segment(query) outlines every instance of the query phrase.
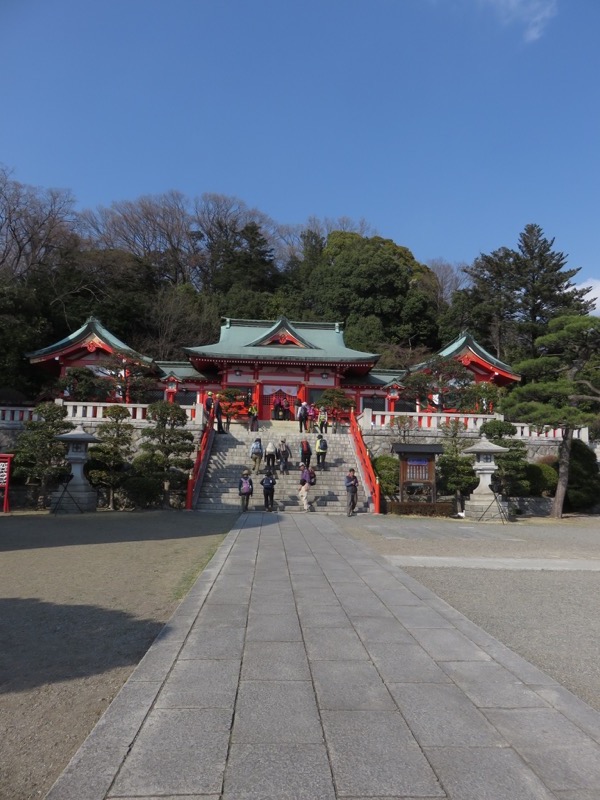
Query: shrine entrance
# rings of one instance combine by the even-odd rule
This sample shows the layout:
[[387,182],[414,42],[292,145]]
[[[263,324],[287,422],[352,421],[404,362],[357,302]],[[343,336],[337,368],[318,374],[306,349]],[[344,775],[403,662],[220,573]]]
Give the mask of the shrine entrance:
[[283,409],[284,403],[286,399],[289,407],[289,414],[288,419],[293,420],[295,416],[297,390],[297,386],[265,385],[262,389],[260,406],[261,410],[260,419],[267,420],[275,419],[275,413],[278,419],[284,419],[283,414],[279,415],[279,409]]

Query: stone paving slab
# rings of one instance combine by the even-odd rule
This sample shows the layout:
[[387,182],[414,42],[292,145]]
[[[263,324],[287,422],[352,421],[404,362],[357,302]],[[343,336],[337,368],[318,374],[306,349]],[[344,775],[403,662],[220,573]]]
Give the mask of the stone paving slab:
[[243,515],[51,791],[47,800],[384,800],[593,800],[600,798],[600,715],[534,666],[522,659],[390,562],[341,533],[333,516],[253,513]]

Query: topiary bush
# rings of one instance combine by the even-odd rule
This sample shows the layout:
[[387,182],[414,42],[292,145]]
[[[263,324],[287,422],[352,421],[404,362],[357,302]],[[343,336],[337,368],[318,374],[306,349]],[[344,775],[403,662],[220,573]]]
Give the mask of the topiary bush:
[[584,511],[588,510],[597,504],[600,497],[600,479],[598,463],[594,452],[581,440],[575,439],[572,444],[568,484],[565,505],[565,511]]
[[134,507],[143,509],[160,506],[163,498],[163,490],[162,481],[156,478],[143,476],[133,476],[126,479],[121,489],[126,499],[127,504]]
[[557,462],[556,459],[552,463],[540,462],[527,464],[526,471],[526,478],[530,486],[530,493],[532,497],[553,496],[558,482]]
[[373,459],[373,466],[376,474],[380,482],[381,491],[383,495],[392,496],[398,495],[399,489],[399,458],[389,455],[381,455]]

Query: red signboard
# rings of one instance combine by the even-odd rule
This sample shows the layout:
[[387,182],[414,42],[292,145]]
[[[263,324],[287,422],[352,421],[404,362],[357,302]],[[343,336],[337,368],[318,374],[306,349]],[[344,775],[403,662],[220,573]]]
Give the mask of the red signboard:
[[10,470],[11,460],[14,457],[13,454],[0,454],[0,490],[4,489],[3,513],[9,513],[9,503]]

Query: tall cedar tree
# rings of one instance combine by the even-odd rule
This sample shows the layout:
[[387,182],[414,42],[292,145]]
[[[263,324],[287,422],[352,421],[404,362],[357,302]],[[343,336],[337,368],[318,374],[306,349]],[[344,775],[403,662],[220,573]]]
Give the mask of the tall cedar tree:
[[547,240],[540,225],[528,224],[520,235],[517,250],[503,247],[488,254],[481,254],[465,272],[471,280],[471,286],[456,293],[443,326],[445,331],[449,331],[448,318],[454,322],[454,334],[461,328],[468,327],[483,345],[493,350],[497,357],[509,363],[536,356],[536,339],[544,333],[549,321],[558,316],[568,314],[586,314],[593,308],[593,302],[584,299],[589,289],[576,289],[572,281],[580,269],[566,269],[567,257],[561,252],[553,250],[554,239]]

